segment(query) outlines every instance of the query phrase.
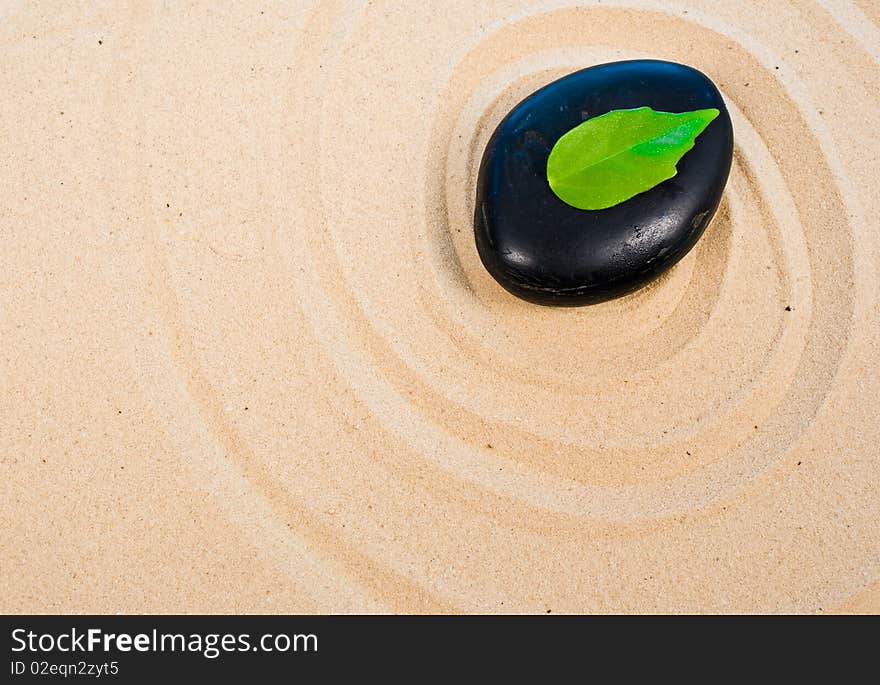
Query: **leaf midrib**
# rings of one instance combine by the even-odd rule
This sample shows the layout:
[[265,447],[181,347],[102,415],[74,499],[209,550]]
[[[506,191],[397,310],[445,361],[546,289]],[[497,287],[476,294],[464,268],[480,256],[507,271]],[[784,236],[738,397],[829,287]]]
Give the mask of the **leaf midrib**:
[[[557,183],[563,183],[567,180],[581,173],[585,170],[603,163],[626,152],[633,150],[636,146],[643,145],[654,141],[681,125],[681,123],[666,130],[664,132],[653,137],[636,143],[615,152],[587,165],[580,168],[574,173],[559,177],[553,177]],[[695,143],[692,141],[686,151],[692,149]],[[631,111],[636,111],[643,108],[639,108]]]

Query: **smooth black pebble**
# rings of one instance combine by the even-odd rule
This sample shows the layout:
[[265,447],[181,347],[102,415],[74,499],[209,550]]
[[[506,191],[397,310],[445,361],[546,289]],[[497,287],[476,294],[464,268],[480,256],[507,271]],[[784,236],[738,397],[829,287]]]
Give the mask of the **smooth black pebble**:
[[[484,152],[478,179],[475,215],[475,234],[478,251],[485,267],[502,286],[515,295],[537,304],[571,306],[596,303],[632,292],[670,268],[694,246],[717,209],[730,170],[733,147],[733,133],[730,118],[720,94],[709,78],[691,67],[663,61],[641,60],[604,64],[579,71],[543,87],[516,106],[497,127]],[[579,210],[563,202],[551,191],[545,172],[550,150],[562,135],[586,120],[614,110],[648,106],[658,111],[682,112],[715,107],[721,112],[697,138],[694,147],[677,163],[678,175],[614,207],[592,211]]]

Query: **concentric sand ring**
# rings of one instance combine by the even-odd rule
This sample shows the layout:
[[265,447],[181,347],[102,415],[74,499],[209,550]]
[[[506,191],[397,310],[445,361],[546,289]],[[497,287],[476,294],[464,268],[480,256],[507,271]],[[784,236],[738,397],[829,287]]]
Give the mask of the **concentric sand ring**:
[[[209,313],[211,298],[175,262],[176,238],[157,226],[155,264],[172,335],[189,342],[175,359],[201,418],[222,446],[223,460],[212,468],[236,468],[250,487],[242,499],[262,498],[293,537],[329,565],[339,586],[360,588],[348,603],[373,601],[394,609],[557,610],[695,609],[818,610],[852,595],[877,577],[876,525],[845,500],[854,483],[876,469],[844,428],[840,376],[869,335],[864,307],[875,284],[857,245],[866,220],[850,176],[856,164],[821,120],[810,73],[745,16],[716,17],[695,7],[664,11],[655,3],[609,3],[588,7],[548,4],[476,19],[466,11],[437,26],[433,9],[379,2],[360,6],[319,2],[295,33],[280,122],[286,147],[266,161],[265,195],[277,204],[276,221],[216,249],[222,274],[232,254],[258,263],[266,303],[253,299],[219,335]],[[729,102],[736,132],[735,164],[722,208],[693,253],[657,283],[622,300],[576,310],[539,309],[506,295],[481,268],[472,240],[471,216],[476,165],[488,135],[509,107],[540,85],[584,65],[634,56],[651,56],[693,64],[712,76]],[[863,47],[822,9],[809,7],[807,31],[832,34],[852,52],[849,61],[870,60]],[[255,342],[240,327],[259,332],[264,316],[285,335]],[[246,394],[261,423],[245,422],[232,399]],[[818,429],[831,430],[853,459],[813,438]],[[433,22],[431,42],[413,41],[404,28]],[[833,534],[842,518],[854,533]]]

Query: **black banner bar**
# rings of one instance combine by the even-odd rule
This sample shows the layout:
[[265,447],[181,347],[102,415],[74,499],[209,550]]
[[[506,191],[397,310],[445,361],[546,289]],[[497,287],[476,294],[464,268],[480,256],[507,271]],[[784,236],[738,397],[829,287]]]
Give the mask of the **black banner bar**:
[[629,617],[525,616],[521,617],[383,616],[6,616],[0,618],[7,657],[0,682],[52,680],[147,682],[170,678],[172,682],[209,678],[238,679],[313,676],[410,674],[415,682],[436,674],[465,675],[472,667],[490,668],[494,674],[544,674],[582,670],[584,679],[591,679],[603,669],[612,669],[617,677],[681,673],[708,659],[727,675],[738,670],[743,675],[766,673],[767,664],[786,660],[788,673],[835,654],[837,670],[874,657],[879,624],[876,617],[739,617]]

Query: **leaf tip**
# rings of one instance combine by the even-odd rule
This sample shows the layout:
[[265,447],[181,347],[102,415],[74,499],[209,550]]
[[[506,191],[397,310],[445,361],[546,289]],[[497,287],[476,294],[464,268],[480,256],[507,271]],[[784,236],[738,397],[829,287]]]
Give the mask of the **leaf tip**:
[[707,123],[708,124],[720,115],[720,110],[716,108],[707,108],[701,111],[705,116]]

